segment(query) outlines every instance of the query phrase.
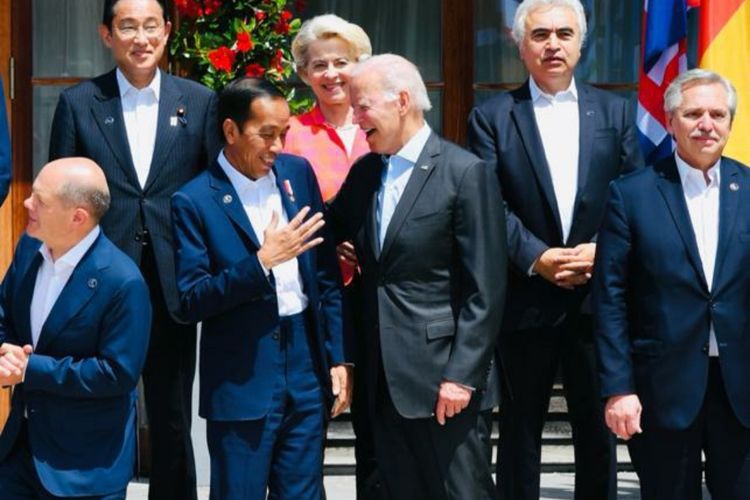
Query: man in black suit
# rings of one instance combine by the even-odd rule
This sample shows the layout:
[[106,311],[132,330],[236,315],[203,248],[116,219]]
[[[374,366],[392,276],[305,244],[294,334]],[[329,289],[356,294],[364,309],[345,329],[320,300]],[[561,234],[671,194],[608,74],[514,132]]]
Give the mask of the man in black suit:
[[611,431],[627,440],[632,461],[640,480],[643,500],[692,500],[702,498],[702,451],[705,456],[705,478],[712,500],[750,500],[750,310],[750,246],[750,171],[748,167],[723,155],[737,107],[737,94],[731,83],[716,73],[696,68],[677,76],[664,95],[668,129],[677,146],[674,154],[652,166],[613,182],[601,230],[592,288],[601,395],[607,399],[606,420]]
[[50,157],[84,156],[93,159],[104,169],[112,196],[112,207],[100,223],[106,235],[138,263],[150,289],[154,314],[149,352],[143,376],[151,443],[150,498],[160,500],[170,498],[190,499],[196,497],[194,460],[190,434],[192,385],[195,368],[195,325],[178,323],[170,314],[178,309],[170,215],[170,196],[216,157],[220,143],[216,115],[216,95],[198,84],[162,73],[158,68],[171,28],[162,0],[106,0],[100,34],[110,50],[118,66],[115,70],[66,90],[61,94],[51,132]]
[[498,343],[507,373],[511,396],[503,400],[497,472],[498,490],[505,499],[539,499],[541,436],[554,378],[560,365],[573,432],[576,462],[576,499],[607,499],[616,495],[616,461],[614,439],[603,423],[603,408],[596,385],[591,317],[585,302],[594,255],[596,234],[602,215],[608,183],[623,172],[637,167],[642,163],[628,101],[576,82],[573,75],[586,33],[586,19],[579,0],[525,0],[519,7],[514,18],[513,35],[530,78],[522,87],[489,100],[470,113],[468,139],[469,148],[495,168],[505,198],[511,271],[504,320]]
[[367,350],[370,354],[365,368],[377,459],[389,496],[394,499],[487,499],[495,497],[490,468],[489,432],[492,407],[498,403],[497,366],[493,359],[496,332],[500,325],[505,287],[505,225],[500,192],[491,169],[478,158],[433,134],[422,115],[431,105],[417,67],[401,57],[388,54],[371,58],[354,68],[350,85],[355,122],[365,131],[372,152],[355,164],[330,208],[329,219],[339,239],[353,240],[363,277],[365,319]]

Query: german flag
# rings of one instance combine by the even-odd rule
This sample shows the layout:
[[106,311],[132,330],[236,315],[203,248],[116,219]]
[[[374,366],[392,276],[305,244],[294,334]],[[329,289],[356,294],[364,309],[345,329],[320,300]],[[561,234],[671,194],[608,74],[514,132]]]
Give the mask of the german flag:
[[739,106],[732,129],[730,140],[724,152],[728,156],[750,165],[750,91],[750,0],[700,0],[700,20],[698,48],[699,67],[714,71],[729,79],[734,84],[739,96]]

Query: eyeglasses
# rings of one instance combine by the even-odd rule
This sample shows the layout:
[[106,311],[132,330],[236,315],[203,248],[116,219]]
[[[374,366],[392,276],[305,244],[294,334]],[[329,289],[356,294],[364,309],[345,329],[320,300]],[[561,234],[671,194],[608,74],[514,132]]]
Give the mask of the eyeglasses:
[[286,128],[284,131],[278,132],[263,131],[259,132],[248,132],[249,135],[256,136],[268,144],[273,144],[279,139],[283,145],[287,134]]
[[124,40],[133,40],[142,30],[145,36],[145,37],[151,40],[160,38],[162,36],[164,25],[162,24],[149,24],[141,26],[131,25],[116,26],[115,30],[120,38]]

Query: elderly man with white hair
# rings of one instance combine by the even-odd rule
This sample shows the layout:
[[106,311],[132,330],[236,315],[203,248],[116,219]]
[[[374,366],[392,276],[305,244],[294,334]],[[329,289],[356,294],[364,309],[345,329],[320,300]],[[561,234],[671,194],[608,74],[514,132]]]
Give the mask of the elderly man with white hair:
[[512,34],[530,78],[521,87],[488,100],[470,113],[468,143],[471,150],[495,169],[506,204],[510,269],[507,303],[498,345],[505,364],[510,397],[503,398],[497,474],[502,499],[538,499],[542,432],[555,376],[561,370],[575,446],[576,476],[576,499],[614,499],[616,492],[616,462],[614,438],[603,423],[603,403],[598,396],[591,319],[588,296],[598,228],[603,213],[608,183],[623,172],[642,166],[630,105],[626,100],[578,82],[573,76],[586,35],[586,16],[579,0],[524,0],[516,10]]
[[340,240],[353,240],[362,271],[364,295],[364,333],[368,356],[365,369],[378,468],[392,500],[488,499],[497,497],[491,477],[489,435],[492,407],[498,403],[498,376],[494,353],[496,334],[500,326],[506,279],[505,223],[501,195],[492,170],[482,160],[437,136],[423,120],[430,103],[422,78],[414,65],[401,57],[387,54],[374,57],[356,65],[351,74],[350,90],[355,122],[364,130],[372,152],[355,163],[331,207],[327,218]]

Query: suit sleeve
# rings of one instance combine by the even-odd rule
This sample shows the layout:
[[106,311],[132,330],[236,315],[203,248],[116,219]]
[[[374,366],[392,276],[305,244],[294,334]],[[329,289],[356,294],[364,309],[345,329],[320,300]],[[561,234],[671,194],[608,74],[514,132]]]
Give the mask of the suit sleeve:
[[2,80],[0,80],[0,206],[4,202],[8,194],[10,186],[12,172],[11,151],[11,147],[5,103],[5,98],[3,89]]
[[[324,242],[315,249],[317,277],[320,296],[320,311],[322,315],[326,349],[330,365],[333,365],[351,361],[345,354],[344,345],[344,335],[342,311],[342,288],[340,272],[333,240],[333,236],[329,228],[324,226],[321,232]],[[323,212],[325,208],[322,199],[318,183],[312,167],[307,163],[307,182],[312,201],[310,213]]]
[[[527,229],[514,212],[509,208],[507,203],[503,201],[507,230],[507,238],[508,256],[512,264],[523,274],[527,274],[536,260],[549,246]],[[495,183],[499,182],[500,176],[497,154],[497,139],[493,126],[487,118],[479,108],[475,108],[471,113],[469,118],[467,144],[471,151],[485,161],[496,174]]]
[[76,156],[77,152],[77,134],[73,112],[66,92],[61,92],[53,119],[50,136],[49,155],[49,161],[67,157]]
[[463,300],[458,314],[456,332],[450,357],[443,374],[444,379],[477,388],[484,387],[501,322],[507,279],[507,256],[505,226],[501,193],[492,170],[487,164],[480,162],[467,169],[459,185],[454,227],[455,241],[458,248],[461,269],[460,294]]
[[624,205],[624,200],[617,185],[614,181],[610,186],[609,199],[599,234],[592,286],[592,303],[594,311],[594,337],[597,357],[601,396],[605,398],[615,395],[635,393],[635,389],[628,331],[627,304],[628,262],[630,258],[632,239]]
[[217,270],[212,263],[205,236],[204,222],[189,196],[181,192],[176,192],[172,198],[172,220],[174,236],[177,289],[179,294],[180,303],[179,318],[186,322],[199,322],[250,301],[276,296],[271,274],[268,278],[261,266],[256,254],[251,254],[231,267]]
[[218,121],[218,98],[215,92],[211,92],[204,123],[204,151],[205,155],[203,159],[203,165],[211,165],[217,157],[223,146],[223,138]]
[[644,161],[639,141],[637,135],[635,121],[632,111],[632,107],[629,101],[623,99],[623,122],[621,125],[622,134],[621,145],[621,172],[626,173],[631,172],[644,167]]
[[80,358],[68,357],[59,358],[33,353],[29,358],[23,387],[26,392],[39,391],[70,398],[104,398],[126,394],[134,389],[140,376],[145,360],[148,346],[151,321],[151,308],[148,289],[141,276],[135,276],[123,283],[114,294],[106,310],[101,316],[100,350],[95,357]]

